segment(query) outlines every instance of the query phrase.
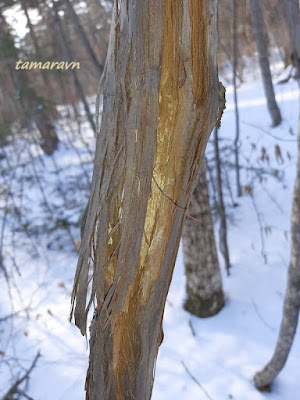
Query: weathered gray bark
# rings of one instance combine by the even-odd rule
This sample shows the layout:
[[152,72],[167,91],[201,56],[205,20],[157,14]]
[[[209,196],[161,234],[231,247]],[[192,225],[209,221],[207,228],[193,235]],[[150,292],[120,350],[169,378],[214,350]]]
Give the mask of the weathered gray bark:
[[186,280],[187,298],[184,306],[186,310],[199,317],[209,317],[218,313],[222,308],[224,304],[224,299],[221,276],[218,259],[215,241],[213,224],[209,199],[209,194],[206,173],[206,162],[204,158],[201,163],[201,167],[197,184],[190,201],[187,212],[188,216],[185,220],[182,237]]
[[[50,9],[49,10],[50,15],[53,22],[54,28],[57,33],[62,50],[62,51],[66,58],[66,61],[70,62],[74,61],[64,33],[60,20],[58,13],[58,8],[57,10],[58,4],[54,0],[53,3],[54,15]],[[86,115],[89,122],[95,134],[96,132],[96,128],[94,120],[87,101],[81,84],[79,80],[75,69],[72,68],[71,71],[74,83],[78,96],[83,104]]]
[[219,152],[218,129],[219,128],[215,127],[214,134],[214,149],[216,169],[217,195],[218,193],[218,212],[220,219],[219,238],[219,242],[220,250],[224,258],[225,266],[226,271],[228,276],[230,273],[230,260],[227,239],[227,227],[226,210],[223,195],[223,189],[221,167],[221,161]]
[[[155,362],[162,337],[162,317],[178,249],[185,214],[208,137],[217,119],[218,105],[216,0],[180,0],[128,0],[127,2],[115,1],[107,60],[107,71],[104,86],[103,113],[100,134],[97,138],[93,180],[73,290],[72,303],[76,302],[74,314],[76,324],[84,335],[88,308],[94,299],[96,306],[91,327],[89,370],[87,374],[86,389],[88,400],[129,399],[148,400],[151,396]],[[94,267],[90,301],[86,306],[89,264]]]
[[69,13],[69,15],[75,28],[76,33],[84,46],[89,57],[92,62],[94,67],[100,78],[101,75],[103,71],[103,66],[99,63],[90,43],[86,34],[74,9],[72,3],[68,0],[63,0],[63,1],[67,8]]
[[292,217],[291,246],[291,259],[288,274],[288,281],[283,310],[283,315],[279,335],[274,354],[272,358],[262,371],[258,372],[254,377],[254,381],[257,388],[262,389],[272,383],[272,382],[280,372],[284,366],[288,357],[294,338],[296,332],[298,321],[300,305],[300,118],[298,124],[298,155],[297,174],[293,198]]
[[280,111],[276,101],[275,96],[270,69],[269,61],[268,56],[268,49],[265,35],[263,27],[263,21],[260,0],[250,0],[251,9],[252,15],[252,20],[254,28],[255,38],[259,57],[259,61],[267,104],[268,108],[272,121],[272,126],[274,127],[280,124],[282,119]]

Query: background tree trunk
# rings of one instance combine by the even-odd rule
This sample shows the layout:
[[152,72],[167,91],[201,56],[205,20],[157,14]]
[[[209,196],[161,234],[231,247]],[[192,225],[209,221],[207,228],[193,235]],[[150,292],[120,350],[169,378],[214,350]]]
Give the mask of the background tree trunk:
[[[152,390],[154,366],[159,346],[162,340],[162,317],[180,240],[184,217],[208,137],[216,121],[218,112],[217,45],[217,0],[175,2],[171,0],[128,0],[127,3],[115,1],[105,80],[101,132],[97,139],[92,186],[75,279],[72,298],[73,306],[76,298],[75,323],[85,335],[88,309],[95,299],[96,307],[91,327],[90,358],[86,386],[87,400],[128,399],[150,399]],[[94,264],[90,301],[86,306],[86,299],[89,279],[88,272],[90,263]]]
[[287,0],[283,1],[285,9],[285,13],[287,20],[289,29],[289,33],[291,44],[292,51],[291,58],[292,61],[297,70],[297,77],[300,78],[300,19],[299,4],[299,0]]
[[74,10],[72,3],[68,0],[63,0],[63,1],[67,8],[71,19],[73,24],[74,24],[75,30],[85,49],[89,57],[92,62],[97,74],[100,80],[100,78],[103,71],[103,66],[99,63],[90,43],[86,34],[75,11]]
[[294,338],[296,332],[298,321],[300,305],[300,117],[298,123],[298,160],[296,181],[293,198],[292,219],[291,246],[291,260],[288,273],[288,282],[283,310],[283,316],[281,324],[279,336],[273,357],[263,370],[257,373],[254,378],[255,384],[258,389],[262,389],[272,383],[272,382],[280,372],[284,366],[288,357]]
[[218,259],[215,241],[213,224],[209,199],[209,194],[206,173],[206,161],[204,158],[201,163],[201,167],[197,184],[190,201],[187,212],[188,216],[185,220],[182,237],[186,278],[187,298],[185,305],[186,310],[199,317],[209,317],[218,313],[224,304],[224,299],[221,276]]
[[50,116],[35,91],[28,78],[26,71],[22,70],[15,70],[15,64],[18,59],[18,49],[15,47],[14,40],[10,33],[8,26],[0,8],[0,39],[5,40],[10,42],[10,45],[7,49],[8,53],[3,55],[5,58],[5,62],[9,72],[15,92],[19,99],[19,105],[18,110],[20,114],[19,117],[19,122],[23,125],[29,125],[29,122],[34,121],[41,137],[40,141],[40,145],[46,155],[50,155],[56,150],[59,141],[55,131],[55,129]]
[[263,20],[260,2],[260,0],[250,0],[251,10],[256,43],[257,48],[259,57],[259,61],[265,93],[267,104],[272,121],[272,126],[275,127],[281,123],[281,114],[275,98],[275,96],[270,69],[269,61],[268,56],[268,48],[263,27]]
[[216,178],[217,186],[218,202],[217,206],[218,208],[218,212],[220,219],[219,238],[219,242],[220,250],[224,258],[226,272],[229,277],[230,271],[230,260],[227,239],[227,227],[226,210],[223,195],[222,179],[221,166],[221,160],[219,152],[218,127],[215,127],[214,132],[214,147],[216,170]]
[[30,84],[26,72],[22,70],[15,71],[15,63],[9,63],[10,73],[15,91],[21,94],[20,101],[22,118],[23,122],[34,121],[40,134],[39,144],[45,154],[50,155],[57,149],[59,141],[55,128],[49,113],[39,104],[37,96],[34,89]]
[[[58,13],[58,8],[57,10],[58,5],[54,0],[53,2],[54,16],[51,11],[53,10],[49,9],[49,13],[51,14],[51,18],[53,22],[54,28],[57,33],[61,48],[68,62],[72,62],[73,58],[64,33],[60,20]],[[91,112],[82,87],[79,80],[75,69],[72,68],[71,71],[73,77],[74,85],[76,89],[78,95],[83,105],[86,115],[91,127],[96,135],[96,127],[93,116]]]
[[40,145],[45,154],[51,155],[57,147],[58,143],[58,138],[56,134],[54,126],[49,115],[44,109],[39,109],[35,111],[34,120],[39,131],[41,135]]
[[235,129],[236,131],[234,143],[235,164],[236,174],[236,183],[237,197],[241,196],[242,193],[240,181],[240,175],[239,152],[239,148],[240,142],[239,144],[240,133],[239,112],[238,108],[237,85],[237,61],[238,53],[237,30],[237,7],[236,0],[232,0],[232,50],[233,58],[232,56],[233,70],[233,85],[234,93],[235,115]]
[[[42,61],[43,60],[43,56],[36,33],[35,33],[33,24],[32,24],[26,3],[26,0],[21,0],[21,6],[23,10],[26,17],[31,39],[35,50],[36,56],[38,57],[38,61]],[[53,89],[51,85],[51,81],[49,79],[48,72],[45,70],[40,70],[41,74],[47,93],[47,100],[49,104],[54,97],[55,97]],[[59,113],[57,110],[55,105],[51,103],[51,110],[50,108],[51,115],[54,119],[59,117]],[[55,135],[55,130],[52,130],[52,134],[54,133]]]

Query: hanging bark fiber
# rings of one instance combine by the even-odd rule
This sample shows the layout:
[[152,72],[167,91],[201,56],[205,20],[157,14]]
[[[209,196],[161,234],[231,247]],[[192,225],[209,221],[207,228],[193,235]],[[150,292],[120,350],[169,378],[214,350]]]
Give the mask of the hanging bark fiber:
[[[209,136],[218,116],[218,86],[216,52],[217,48],[217,0],[133,0],[121,1],[115,0],[104,88],[103,113],[100,134],[97,139],[92,186],[86,217],[72,297],[75,321],[82,333],[86,334],[87,312],[94,301],[95,310],[91,327],[90,358],[86,384],[86,398],[90,400],[127,399],[150,400],[153,383],[154,367],[159,345],[162,340],[162,317],[178,249],[184,218],[201,159]],[[87,305],[89,265],[93,271],[90,299]]]

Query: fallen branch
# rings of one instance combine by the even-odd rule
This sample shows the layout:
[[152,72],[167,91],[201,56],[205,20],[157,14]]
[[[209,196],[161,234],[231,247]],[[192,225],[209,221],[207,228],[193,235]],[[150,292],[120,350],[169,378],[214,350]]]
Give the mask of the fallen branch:
[[206,390],[196,378],[194,377],[185,364],[184,361],[181,361],[182,364],[184,368],[193,381],[198,385],[205,394],[209,400],[213,400],[209,394]]

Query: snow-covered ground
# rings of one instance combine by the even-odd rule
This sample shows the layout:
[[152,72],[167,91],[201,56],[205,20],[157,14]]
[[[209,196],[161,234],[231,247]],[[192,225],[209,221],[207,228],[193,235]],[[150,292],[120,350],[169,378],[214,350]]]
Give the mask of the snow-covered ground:
[[[231,146],[235,133],[232,88],[227,87],[227,105],[219,133],[223,164],[231,181],[233,202],[225,183],[226,204],[229,216],[229,244],[232,266],[230,278],[222,274],[227,304],[217,316],[207,319],[193,317],[183,310],[185,291],[184,265],[180,249],[164,315],[164,341],[160,348],[152,400],[203,400],[207,399],[220,400],[232,399],[241,400],[298,400],[300,395],[300,335],[297,334],[288,362],[269,393],[259,393],[252,384],[253,374],[267,362],[272,355],[278,334],[286,282],[290,248],[289,237],[292,192],[295,178],[297,121],[299,108],[299,92],[296,82],[276,86],[277,97],[283,116],[283,123],[277,129],[271,129],[261,81],[250,81],[242,85],[238,90],[241,125],[240,155],[242,184],[251,189],[252,194],[236,199],[234,183],[234,171],[228,168],[233,161]],[[3,395],[23,368],[27,368],[38,351],[42,354],[31,376],[28,394],[35,400],[79,400],[84,398],[84,385],[88,356],[87,342],[69,321],[70,295],[76,264],[76,253],[73,242],[79,239],[78,221],[88,195],[88,182],[92,169],[93,138],[87,124],[81,124],[81,134],[70,134],[72,128],[77,133],[77,125],[61,120],[59,125],[61,144],[53,159],[40,154],[34,143],[29,147],[25,140],[2,150],[0,185],[1,191],[1,206],[11,210],[4,221],[2,214],[1,228],[5,222],[3,258],[4,266],[11,278],[9,290],[2,271],[0,318],[15,312],[16,316],[0,322],[0,395]],[[213,147],[210,141],[207,150],[207,158],[211,162],[213,155]],[[220,262],[223,271],[223,262],[220,254]]]

